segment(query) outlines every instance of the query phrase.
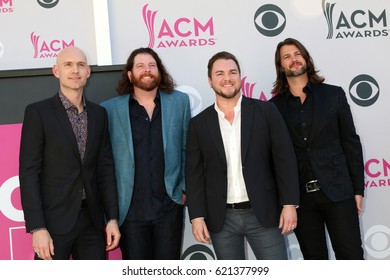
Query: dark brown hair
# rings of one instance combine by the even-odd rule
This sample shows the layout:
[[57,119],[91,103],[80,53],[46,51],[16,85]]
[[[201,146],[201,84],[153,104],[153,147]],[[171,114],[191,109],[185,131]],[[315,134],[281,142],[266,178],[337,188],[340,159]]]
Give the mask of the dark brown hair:
[[220,59],[229,60],[233,60],[236,64],[240,75],[241,73],[241,71],[239,63],[236,57],[232,54],[228,52],[224,51],[220,52],[219,52],[212,56],[209,61],[207,66],[208,72],[208,77],[211,78],[212,67],[216,60]]
[[157,54],[153,49],[149,48],[138,48],[131,53],[123,70],[120,78],[118,82],[117,91],[119,95],[130,94],[134,94],[134,86],[130,81],[127,75],[128,71],[132,71],[134,65],[134,61],[135,57],[139,54],[150,54],[154,59],[156,61],[158,70],[161,77],[161,80],[159,85],[159,89],[167,93],[171,93],[176,85],[173,79],[168,72]]
[[310,55],[308,51],[298,40],[292,38],[288,38],[278,44],[275,53],[275,66],[277,75],[276,80],[273,84],[272,94],[279,94],[285,92],[289,87],[285,73],[283,71],[281,63],[280,50],[283,46],[288,45],[292,45],[296,46],[305,60],[307,65],[307,74],[310,82],[314,84],[318,84],[322,83],[325,79],[324,77],[318,75],[318,72],[315,67],[313,60]]

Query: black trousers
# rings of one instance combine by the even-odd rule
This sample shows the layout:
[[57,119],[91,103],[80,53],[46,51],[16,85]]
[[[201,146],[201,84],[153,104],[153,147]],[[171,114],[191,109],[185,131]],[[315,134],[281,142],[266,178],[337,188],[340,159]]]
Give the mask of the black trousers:
[[[75,260],[102,260],[106,259],[105,242],[105,238],[104,231],[98,229],[93,225],[87,207],[80,210],[78,218],[74,227],[69,233],[61,235],[51,234],[54,245],[54,255],[51,257],[55,260],[68,260],[71,258]],[[35,254],[35,259],[40,259],[36,256]]]
[[127,260],[179,260],[181,255],[181,251],[183,235],[183,213],[184,209],[182,205],[175,204],[175,206],[164,215],[161,217],[153,221],[133,221],[125,220],[120,228],[121,234],[120,244],[119,244],[122,254],[122,259]]
[[314,192],[301,194],[301,206],[297,209],[298,217],[298,223],[297,227],[294,231],[298,240],[304,259],[313,260],[324,260],[329,259],[325,227],[326,227],[336,259],[345,260],[360,260],[364,259],[364,253],[362,245],[358,214],[355,199],[353,198],[338,202],[333,202],[329,200],[322,190]]

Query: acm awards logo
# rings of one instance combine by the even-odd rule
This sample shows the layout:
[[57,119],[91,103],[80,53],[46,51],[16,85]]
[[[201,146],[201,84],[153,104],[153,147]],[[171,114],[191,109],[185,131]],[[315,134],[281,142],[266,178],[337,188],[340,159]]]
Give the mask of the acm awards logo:
[[328,28],[328,32],[327,39],[366,38],[383,37],[389,35],[389,31],[387,21],[386,8],[381,11],[376,11],[374,12],[368,9],[358,9],[350,11],[335,11],[336,3],[330,3],[325,0],[322,0],[322,5],[323,13],[327,22]]
[[363,107],[367,107],[372,105],[378,100],[380,92],[380,88],[378,82],[371,76],[364,74],[362,74],[355,77],[350,83],[349,88],[349,92],[350,96],[354,103],[358,105]]
[[0,14],[10,13],[14,12],[13,4],[13,0],[0,0]]
[[30,35],[30,39],[34,49],[34,53],[33,57],[39,59],[57,57],[58,52],[59,52],[63,49],[69,46],[74,46],[74,39],[70,40],[72,41],[67,41],[59,39],[45,40],[40,40],[40,36],[35,34],[33,31]]
[[167,19],[162,19],[162,23],[156,24],[156,17],[159,11],[154,11],[148,8],[149,4],[145,4],[142,10],[142,14],[149,36],[149,42],[148,47],[151,48],[192,47],[198,47],[215,45],[213,16],[204,22],[195,18],[180,17],[177,19],[172,21]]
[[[253,98],[254,89],[256,84],[257,83],[251,83],[247,81],[248,76],[244,76],[241,80],[241,89],[242,93],[245,97],[252,98]],[[267,101],[266,95],[265,94],[263,90],[261,90],[259,97],[259,99],[263,101]]]
[[368,160],[367,161],[364,167],[366,176],[365,185],[366,188],[377,188],[390,187],[390,161],[387,160],[383,158],[381,159],[376,158],[372,158]]
[[257,30],[263,35],[269,37],[273,37],[279,35],[284,29],[286,25],[286,18],[285,14],[282,9],[275,5],[271,4],[267,4],[258,8],[254,15],[254,24]]
[[41,7],[49,9],[55,7],[59,2],[59,0],[37,0],[38,3]]

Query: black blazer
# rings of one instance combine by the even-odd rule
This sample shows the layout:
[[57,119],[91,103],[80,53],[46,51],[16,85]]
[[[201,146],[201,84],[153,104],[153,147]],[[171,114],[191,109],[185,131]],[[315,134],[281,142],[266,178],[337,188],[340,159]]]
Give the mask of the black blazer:
[[[241,147],[243,175],[249,199],[259,223],[266,227],[273,227],[278,225],[282,205],[299,205],[299,192],[298,173],[295,155],[288,131],[282,117],[273,104],[252,99],[243,96],[241,106]],[[217,113],[212,105],[191,120],[187,141],[186,182],[187,200],[190,218],[204,217],[209,230],[213,232],[218,232],[222,229],[225,217],[227,198],[227,166],[222,137],[220,130]]]
[[[356,194],[363,195],[364,191],[364,165],[363,161],[362,148],[359,137],[356,133],[352,115],[343,88],[323,83],[318,85],[312,85],[312,92],[314,100],[314,110],[312,124],[313,128],[307,143],[303,141],[294,140],[294,147],[297,153],[307,153],[314,173],[321,187],[330,200],[335,201],[339,201],[353,197]],[[287,104],[290,93],[287,92],[274,96],[270,101],[277,105],[286,122],[293,139],[301,139],[299,132],[294,130],[289,122],[289,116]],[[301,186],[303,189],[305,182],[301,181]]]
[[90,215],[95,226],[102,229],[104,225],[104,213],[107,219],[118,219],[118,211],[117,194],[110,141],[107,126],[107,115],[105,109],[93,103],[87,101],[88,127],[88,134],[86,152],[83,162],[81,162],[76,140],[72,127],[58,94],[53,97],[27,106],[25,110],[20,149],[20,168],[19,173],[22,204],[26,225],[26,231],[46,227],[50,233],[64,234],[70,231],[74,225],[80,210],[81,196],[81,188],[85,187]]

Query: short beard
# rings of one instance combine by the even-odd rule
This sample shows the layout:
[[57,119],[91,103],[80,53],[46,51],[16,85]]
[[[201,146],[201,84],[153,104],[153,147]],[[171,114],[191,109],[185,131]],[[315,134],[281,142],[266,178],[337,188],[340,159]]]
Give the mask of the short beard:
[[[160,83],[162,77],[158,76],[157,77],[151,74],[144,74],[137,78],[133,78],[132,80],[133,86],[139,88],[145,91],[151,91],[158,87]],[[148,76],[153,78],[153,80],[147,82],[143,82],[142,79],[142,78],[146,76]]]
[[300,76],[306,73],[307,73],[307,67],[303,67],[298,70],[296,71],[289,70],[285,70],[285,73],[286,77],[295,77]]
[[214,89],[215,93],[220,96],[226,99],[233,99],[236,95],[237,97],[238,92],[239,94],[241,90],[241,87],[239,87],[239,88],[235,90],[232,94],[228,95],[222,92],[223,91],[218,91]]

